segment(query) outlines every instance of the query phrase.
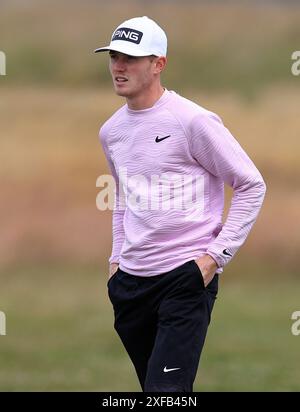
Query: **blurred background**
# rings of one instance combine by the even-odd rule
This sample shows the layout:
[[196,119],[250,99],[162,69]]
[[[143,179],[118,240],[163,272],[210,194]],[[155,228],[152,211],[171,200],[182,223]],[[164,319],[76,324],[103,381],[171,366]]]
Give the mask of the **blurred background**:
[[[0,310],[6,314],[6,336],[0,336],[0,391],[140,391],[139,385],[130,361],[113,328],[113,312],[107,295],[108,259],[111,248],[111,212],[100,212],[96,207],[96,178],[109,171],[98,138],[99,126],[125,102],[113,93],[108,70],[108,55],[93,55],[93,49],[108,42],[114,28],[125,19],[145,14],[156,20],[167,31],[169,43],[169,61],[163,80],[164,85],[218,114],[261,171],[267,184],[267,195],[257,222],[244,245],[222,275],[220,289],[194,389],[198,391],[300,391],[299,351],[300,337],[291,333],[291,314],[300,308],[299,251],[300,240],[299,191],[300,76],[291,75],[292,53],[300,48],[300,7],[297,1],[161,1],[39,0],[0,0],[0,48],[7,56],[6,76],[0,76],[1,229],[0,234]],[[227,191],[227,211],[231,192]]]

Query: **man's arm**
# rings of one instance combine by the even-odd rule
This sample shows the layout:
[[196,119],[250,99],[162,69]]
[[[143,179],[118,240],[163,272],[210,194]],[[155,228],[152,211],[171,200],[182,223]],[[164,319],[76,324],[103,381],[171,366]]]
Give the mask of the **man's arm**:
[[101,134],[100,139],[109,167],[111,173],[114,178],[115,182],[115,194],[114,207],[112,219],[112,250],[111,255],[109,259],[109,279],[115,273],[118,268],[119,264],[119,259],[122,247],[125,237],[124,229],[123,225],[124,215],[124,206],[120,197],[120,189],[118,176],[115,169],[114,164],[107,145],[106,141]]
[[211,280],[217,268],[225,266],[231,259],[246,239],[256,219],[263,202],[266,188],[263,178],[249,157],[224,125],[219,117],[214,114],[202,114],[193,120],[190,132],[190,146],[192,154],[201,165],[213,175],[220,178],[227,184],[233,188],[233,195],[227,219],[217,237],[209,246],[204,256],[196,260],[207,284]]

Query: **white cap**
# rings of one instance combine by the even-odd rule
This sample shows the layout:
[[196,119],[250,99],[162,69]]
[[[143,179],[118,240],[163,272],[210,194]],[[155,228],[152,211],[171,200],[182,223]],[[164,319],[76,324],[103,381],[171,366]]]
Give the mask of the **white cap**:
[[125,21],[116,28],[112,35],[111,41],[109,46],[98,48],[94,51],[95,53],[105,51],[116,51],[133,56],[148,56],[152,55],[159,56],[166,56],[167,52],[167,38],[165,33],[157,23],[145,16],[130,19]]

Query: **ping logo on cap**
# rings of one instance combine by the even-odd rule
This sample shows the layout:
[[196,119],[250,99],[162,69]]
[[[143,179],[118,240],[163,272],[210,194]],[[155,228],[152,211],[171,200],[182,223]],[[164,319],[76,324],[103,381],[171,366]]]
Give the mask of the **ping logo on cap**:
[[137,44],[139,44],[142,38],[143,34],[142,32],[128,28],[124,27],[122,27],[115,31],[115,33],[114,33],[111,41],[120,40],[128,41]]

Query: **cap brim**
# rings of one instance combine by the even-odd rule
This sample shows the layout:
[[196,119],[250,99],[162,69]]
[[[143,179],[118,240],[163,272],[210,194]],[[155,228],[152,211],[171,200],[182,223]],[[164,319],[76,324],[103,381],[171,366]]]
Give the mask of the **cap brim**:
[[150,53],[143,50],[137,50],[136,48],[130,47],[130,45],[125,44],[125,46],[122,42],[122,44],[118,44],[111,46],[107,46],[95,49],[94,52],[95,53],[109,51],[114,51],[122,53],[127,55],[139,57],[148,56],[153,54],[154,53]]
[[94,53],[102,52],[107,51],[111,50],[110,49],[108,45],[107,47],[98,48],[94,50]]

